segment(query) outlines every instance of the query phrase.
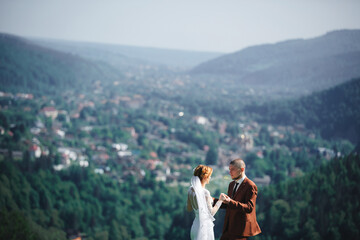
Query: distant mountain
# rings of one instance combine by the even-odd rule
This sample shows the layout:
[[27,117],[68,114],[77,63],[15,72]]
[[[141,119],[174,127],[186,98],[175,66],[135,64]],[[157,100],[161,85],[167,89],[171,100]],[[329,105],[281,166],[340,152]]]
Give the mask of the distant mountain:
[[67,88],[80,87],[85,88],[95,81],[103,80],[118,79],[122,75],[109,65],[97,63],[66,53],[64,53],[38,46],[23,38],[7,34],[0,34],[0,91],[25,91],[29,93],[39,92],[50,93]]
[[193,67],[205,61],[216,58],[224,54],[223,53],[211,52],[203,52],[179,50],[131,46],[111,44],[92,43],[84,42],[77,42],[56,40],[36,39],[31,40],[42,46],[60,51],[66,52],[92,59],[104,61],[110,63],[115,66],[123,68],[140,65],[150,64],[161,65],[169,67],[188,68]]
[[324,89],[341,83],[353,78],[360,76],[360,30],[340,30],[332,32],[320,37],[304,40],[293,40],[272,44],[263,45],[246,48],[240,51],[222,56],[218,58],[201,64],[191,70],[190,73],[194,75],[202,74],[224,76],[232,79],[239,84],[244,84],[252,86],[266,86],[275,88],[307,90],[311,91]]
[[296,123],[304,124],[308,128],[320,132],[323,137],[328,138],[346,138],[356,143],[360,142],[360,78],[357,78],[327,90],[320,92],[294,100],[272,102],[261,105],[249,105],[244,109],[247,113],[252,114],[255,119],[262,122],[266,122],[274,124],[279,124],[292,125]]

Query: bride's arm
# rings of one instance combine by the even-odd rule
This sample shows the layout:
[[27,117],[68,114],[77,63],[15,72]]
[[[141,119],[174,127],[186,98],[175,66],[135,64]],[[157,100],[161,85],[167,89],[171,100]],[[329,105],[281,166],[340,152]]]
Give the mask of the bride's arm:
[[214,216],[220,207],[223,201],[222,200],[218,200],[214,206],[212,206],[213,200],[214,199],[210,196],[210,192],[207,191],[207,193],[205,195],[206,200],[207,204],[208,207],[211,213],[211,215],[213,215]]
[[188,193],[187,204],[187,211],[191,212],[192,211],[192,207],[189,194]]

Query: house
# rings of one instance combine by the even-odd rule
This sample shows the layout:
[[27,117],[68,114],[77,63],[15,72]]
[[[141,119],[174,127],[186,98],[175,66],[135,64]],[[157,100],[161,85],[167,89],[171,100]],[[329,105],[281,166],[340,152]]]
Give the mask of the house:
[[45,107],[40,111],[47,117],[53,118],[52,119],[52,120],[56,119],[56,118],[58,115],[58,110],[57,110],[53,107]]
[[128,128],[123,128],[123,130],[129,132],[132,138],[137,138],[138,136],[138,134],[136,132],[134,127],[126,127]]
[[73,161],[77,160],[78,156],[76,152],[68,148],[60,147],[59,149],[58,147],[58,152],[61,153],[62,158],[62,162],[66,165],[70,165],[71,161]]
[[317,151],[319,155],[327,159],[328,160],[332,159],[333,158],[337,155],[333,150],[326,148],[322,147],[318,147],[320,148],[317,148]]
[[127,102],[126,101],[126,106],[133,109],[137,109],[144,105],[145,103],[145,101],[141,95],[135,95],[132,97],[134,98]]
[[36,158],[40,158],[42,151],[41,153],[41,148],[37,145],[36,144],[32,144],[30,147],[29,151],[30,151],[31,156]]
[[88,167],[89,165],[89,161],[87,161],[87,158],[85,156],[81,155],[78,157],[78,162],[81,167]]
[[80,117],[80,113],[78,112],[76,112],[72,114],[71,117],[71,118],[76,119],[78,119]]
[[132,156],[132,152],[130,151],[118,151],[117,154],[119,158],[120,156],[120,158]]
[[27,99],[29,100],[33,99],[33,95],[32,94],[18,93],[16,95],[17,98]]
[[204,125],[209,123],[209,121],[206,117],[200,116],[196,116],[195,118],[195,122],[200,125]]
[[89,162],[85,160],[80,160],[79,163],[80,166],[83,167],[88,167],[89,166]]
[[56,129],[55,132],[59,137],[64,138],[65,136],[65,131],[64,131],[60,129]]
[[78,109],[77,107],[78,112],[81,112],[82,109],[86,107],[94,108],[95,106],[94,102],[90,101],[85,101],[83,102],[78,104]]
[[97,174],[104,174],[104,169],[100,168],[96,168],[95,170],[94,168],[94,172]]
[[31,141],[32,141],[32,143],[39,145],[40,145],[40,141],[35,137],[33,137]]
[[126,151],[128,149],[128,145],[123,143],[113,143],[112,146],[112,148],[116,150],[117,151]]
[[253,136],[250,134],[244,133],[246,134],[241,134],[240,139],[241,137],[241,144],[242,148],[243,148],[247,151],[249,151],[253,149],[254,147],[254,143]]
[[146,165],[147,169],[152,170],[154,170],[158,167],[156,166],[161,166],[163,164],[160,160],[156,159],[150,159],[146,161]]
[[154,158],[158,158],[158,157],[157,153],[152,151],[152,152],[149,153],[150,157]]
[[84,126],[80,128],[82,131],[87,132],[91,132],[93,129],[93,127],[91,126]]
[[162,171],[159,171],[159,170],[155,172],[155,180],[159,182],[159,181],[166,182],[167,176],[166,178],[166,173]]
[[270,184],[271,180],[270,176],[266,175],[264,177],[260,178],[253,178],[253,181],[257,184],[255,185],[262,186],[268,186]]
[[262,159],[264,158],[263,151],[261,150],[257,151],[256,152],[256,156]]
[[0,90],[0,97],[8,97],[13,98],[14,97],[12,93],[1,92]]
[[104,153],[98,153],[100,154],[93,155],[93,158],[94,162],[98,163],[99,164],[104,164],[109,160],[110,156],[108,154]]
[[55,171],[60,171],[65,168],[67,167],[63,164],[57,164],[59,165],[54,165],[53,168]]

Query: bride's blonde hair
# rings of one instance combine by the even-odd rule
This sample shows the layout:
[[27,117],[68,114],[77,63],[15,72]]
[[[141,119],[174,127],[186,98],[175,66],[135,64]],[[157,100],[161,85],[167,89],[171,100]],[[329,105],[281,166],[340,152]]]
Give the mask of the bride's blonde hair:
[[194,176],[198,176],[200,180],[201,181],[206,178],[210,177],[213,171],[213,169],[211,167],[203,165],[199,165],[195,168],[194,172]]

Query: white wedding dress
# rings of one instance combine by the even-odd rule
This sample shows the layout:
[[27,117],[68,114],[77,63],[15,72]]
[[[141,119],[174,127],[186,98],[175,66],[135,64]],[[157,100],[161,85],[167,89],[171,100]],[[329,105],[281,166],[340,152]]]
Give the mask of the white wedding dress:
[[213,221],[215,220],[213,216],[214,216],[223,202],[219,200],[213,208],[213,200],[211,196],[209,191],[201,186],[200,178],[194,176],[191,180],[191,185],[188,191],[188,199],[195,213],[195,218],[192,225],[190,235],[192,240],[214,240],[214,233],[213,229],[214,225]]

